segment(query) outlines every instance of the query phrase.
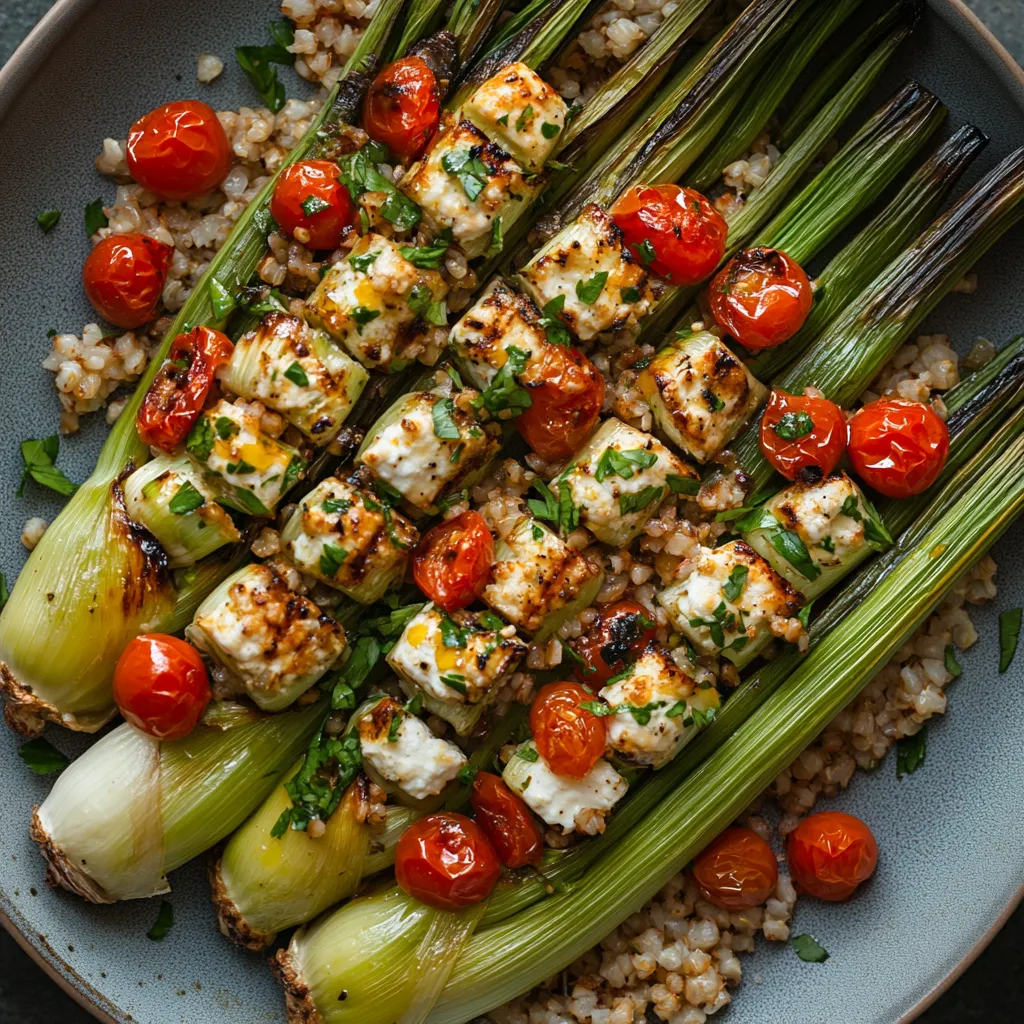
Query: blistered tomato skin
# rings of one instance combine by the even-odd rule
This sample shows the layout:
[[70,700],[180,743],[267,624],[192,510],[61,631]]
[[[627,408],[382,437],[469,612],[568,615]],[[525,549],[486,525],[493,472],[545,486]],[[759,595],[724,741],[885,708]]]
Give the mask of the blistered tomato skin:
[[206,668],[198,652],[183,640],[164,634],[146,634],[133,639],[124,650],[115,667],[113,686],[113,697],[123,717],[136,728],[159,740],[176,740],[188,735],[199,721],[211,697],[211,693]]
[[604,400],[606,387],[604,378],[594,364],[578,350],[550,344],[529,367],[529,378],[522,381],[531,398],[531,405],[515,421],[518,430],[529,446],[541,457],[550,460],[566,458],[579,450],[596,427]]
[[730,910],[745,910],[758,906],[771,896],[778,880],[778,862],[768,843],[749,828],[733,827],[722,833],[694,860],[693,874],[704,898],[715,906]]
[[422,539],[413,556],[413,574],[416,584],[433,603],[449,613],[464,608],[480,596],[489,581],[495,550],[492,534],[482,516],[473,510],[467,510],[454,518],[432,528]]
[[677,286],[697,285],[711,274],[724,256],[728,228],[725,220],[703,193],[671,184],[633,186],[616,201],[609,212],[624,235],[625,243],[634,257],[653,272]]
[[576,681],[563,681],[549,684],[543,687],[534,699],[529,716],[530,727],[537,749],[555,774],[577,779],[584,778],[603,754],[607,745],[605,721],[579,705],[594,700],[594,694]]
[[129,172],[135,181],[164,200],[186,201],[208,194],[221,184],[231,169],[233,158],[231,145],[214,110],[202,101],[184,100],[166,104],[144,115],[132,125],[127,139],[126,156]]
[[945,464],[949,451],[949,434],[946,425],[929,406],[922,403],[891,399],[880,399],[861,408],[849,422],[849,457],[858,476],[873,489],[888,497],[903,498],[921,493],[935,481]]
[[339,179],[339,166],[328,160],[311,160],[294,163],[282,173],[275,187],[270,207],[273,218],[283,231],[314,250],[334,249],[353,229],[355,209],[348,191]]
[[612,676],[623,670],[631,655],[637,655],[656,634],[655,624],[644,606],[632,601],[620,601],[602,608],[599,619],[589,631],[571,644],[584,663],[574,665],[574,673],[580,681],[593,690],[603,687]]
[[790,834],[787,849],[787,859],[794,884],[798,890],[823,900],[837,902],[848,900],[860,885],[874,873],[878,857],[877,843],[869,827],[861,819],[839,812],[820,812],[803,819]]
[[437,130],[440,117],[440,91],[435,75],[420,56],[409,56],[396,61],[382,69],[369,88],[364,104],[363,127],[372,139],[385,145],[394,156],[406,163],[419,157]]
[[816,482],[833,471],[838,464],[847,446],[847,423],[841,409],[834,403],[822,397],[790,394],[780,389],[773,389],[761,420],[759,437],[762,452],[776,470],[791,481]]
[[475,822],[461,814],[443,812],[430,815],[410,825],[400,838],[396,848],[395,875],[398,885],[408,894],[423,903],[439,909],[456,910],[479,903],[490,895],[501,873],[501,862],[483,831]]
[[108,236],[93,247],[83,266],[83,286],[90,303],[105,320],[123,329],[136,329],[154,318],[160,301],[173,253],[173,247],[139,232]]
[[508,868],[519,868],[529,864],[539,864],[543,859],[544,848],[542,832],[525,803],[496,775],[479,771],[474,780],[471,798],[475,819],[486,835],[501,861]]
[[710,308],[716,323],[729,335],[747,349],[756,351],[777,346],[792,337],[803,325],[813,305],[813,292],[806,274],[800,266],[785,253],[774,249],[757,248],[738,252],[712,280],[708,293]]
[[231,359],[234,344],[221,332],[205,326],[198,326],[191,331],[176,338],[165,362],[149,387],[137,416],[136,425],[141,440],[146,444],[172,454],[183,444],[196,421],[213,386],[216,370]]

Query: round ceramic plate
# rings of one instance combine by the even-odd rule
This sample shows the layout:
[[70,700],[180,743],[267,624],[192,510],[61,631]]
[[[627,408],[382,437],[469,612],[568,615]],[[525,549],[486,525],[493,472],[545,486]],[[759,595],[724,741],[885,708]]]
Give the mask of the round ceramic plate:
[[[816,936],[832,955],[825,965],[804,964],[787,948],[764,943],[744,963],[744,984],[727,1017],[731,1024],[762,1022],[877,1024],[911,1019],[977,954],[1019,900],[1024,868],[1024,793],[1020,786],[1024,732],[1024,655],[1006,676],[997,675],[996,608],[977,615],[981,641],[964,658],[964,676],[951,690],[950,715],[930,728],[927,764],[900,782],[891,757],[874,776],[861,775],[837,804],[871,822],[883,852],[877,878],[849,906],[832,907],[806,900],[798,905],[796,927]],[[234,45],[260,42],[277,6],[272,0],[133,0],[61,0],[0,75],[0,221],[5,227],[0,259],[0,350],[4,354],[0,382],[0,564],[11,579],[23,562],[20,527],[31,514],[53,519],[60,501],[33,487],[24,499],[16,498],[19,440],[54,432],[59,409],[50,375],[39,366],[48,348],[46,329],[76,330],[91,317],[77,281],[88,243],[80,217],[87,202],[112,191],[90,168],[104,135],[122,136],[135,115],[171,98],[197,94],[221,109],[256,100],[234,63],[214,86],[198,87],[194,79],[196,55],[206,50],[230,57]],[[44,798],[49,782],[31,775],[17,757],[14,735],[0,732],[0,918],[67,989],[101,1019],[159,1024],[283,1021],[283,1002],[262,957],[241,953],[217,933],[200,861],[172,875],[175,926],[160,945],[144,938],[158,910],[155,900],[98,908],[44,886],[41,860],[26,834],[31,807]],[[956,0],[930,0],[929,14],[878,90],[878,98],[910,74],[939,95],[950,108],[949,126],[971,121],[992,137],[971,181],[1024,138],[1024,74]],[[1024,228],[1018,228],[980,262],[978,293],[949,297],[923,328],[949,333],[963,352],[980,333],[1001,343],[1024,328]],[[999,608],[1024,604],[1023,525],[999,545]],[[89,473],[105,432],[102,417],[93,417],[62,447],[61,464],[77,480]],[[48,207],[65,211],[56,231],[43,236],[33,218]],[[78,754],[85,741],[51,732],[50,738],[69,754]]]

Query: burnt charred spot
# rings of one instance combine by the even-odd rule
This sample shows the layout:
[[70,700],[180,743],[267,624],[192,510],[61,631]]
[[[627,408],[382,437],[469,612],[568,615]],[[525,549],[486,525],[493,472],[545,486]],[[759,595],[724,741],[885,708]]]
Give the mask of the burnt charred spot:
[[756,248],[748,250],[740,250],[733,259],[733,268],[730,274],[730,282],[736,280],[741,273],[758,273],[780,278],[786,274],[785,262],[777,250],[768,248]]
[[328,416],[322,416],[313,423],[310,429],[312,434],[319,434],[330,428],[333,424],[332,418]]
[[574,250],[581,250],[581,244],[579,240],[573,240],[569,246]]
[[372,737],[383,735],[389,731],[392,721],[396,714],[402,713],[396,701],[391,698],[385,698],[376,704],[369,713],[369,720],[364,719],[360,724],[360,731],[366,728]]
[[126,510],[123,487],[123,482],[134,470],[134,462],[129,462],[124,471],[111,485],[110,527],[113,534],[122,536],[126,542],[127,561],[121,578],[123,611],[126,618],[133,618],[152,599],[159,596],[171,597],[171,578],[167,554],[154,536],[142,526],[131,519]]
[[600,647],[600,654],[606,664],[610,666],[624,661],[630,653],[630,648],[642,637],[644,630],[642,616],[637,613],[628,613],[614,616],[610,621],[608,627],[609,640]]
[[800,522],[800,518],[798,512],[790,502],[783,502],[775,508],[775,512],[783,517],[788,526],[793,527],[797,526]]
[[823,478],[823,473],[821,467],[816,465],[807,465],[801,467],[798,471],[797,478],[800,483],[811,485],[815,485],[821,482]]
[[719,379],[727,377],[740,366],[739,362],[725,346],[721,346],[715,353],[712,364],[712,375]]

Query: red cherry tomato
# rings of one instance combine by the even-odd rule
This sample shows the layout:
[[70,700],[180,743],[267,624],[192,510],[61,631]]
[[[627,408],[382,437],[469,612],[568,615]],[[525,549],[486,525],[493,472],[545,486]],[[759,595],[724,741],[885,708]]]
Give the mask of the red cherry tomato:
[[173,247],[139,232],[108,236],[93,247],[83,266],[83,285],[89,301],[103,318],[118,327],[126,329],[137,328],[154,318],[160,301],[173,253]]
[[800,821],[788,838],[787,858],[794,883],[798,889],[822,900],[843,901],[851,897],[858,886],[872,875],[877,865],[878,849],[874,836],[868,826],[858,818],[838,812],[819,812]]
[[728,227],[723,217],[702,193],[672,184],[632,186],[611,207],[612,217],[624,235],[626,244],[638,261],[674,285],[687,286],[699,283],[712,273],[724,255]]
[[426,596],[445,611],[452,612],[466,607],[479,597],[488,583],[494,558],[494,541],[486,522],[480,514],[472,510],[467,510],[454,518],[435,526],[424,536],[413,555],[413,576],[416,583]]
[[738,252],[712,280],[708,290],[711,312],[717,324],[747,349],[759,350],[776,346],[791,338],[802,326],[810,311],[814,297],[807,275],[799,265],[786,254],[774,249],[757,248]]
[[391,153],[404,162],[410,162],[421,154],[437,129],[440,117],[440,92],[435,75],[421,57],[409,56],[388,65],[377,75],[369,89],[364,104],[364,129],[371,138],[387,146]]
[[760,446],[765,456],[778,472],[788,479],[815,482],[832,472],[841,459],[847,443],[847,423],[840,408],[825,398],[790,394],[780,389],[773,389],[763,414],[760,427]]
[[694,859],[693,874],[704,898],[717,907],[732,910],[750,909],[764,902],[773,892],[778,879],[778,862],[769,845],[755,831],[740,827],[732,827],[723,832]]
[[136,424],[140,438],[146,444],[171,454],[184,442],[199,416],[211,388],[217,368],[231,359],[233,343],[221,332],[205,326],[197,326],[190,332],[178,336],[174,341],[166,361],[149,387],[138,414]]
[[526,805],[497,775],[479,771],[474,779],[471,802],[476,820],[506,867],[517,868],[542,862],[544,849],[542,832]]
[[574,666],[574,672],[579,680],[595,691],[606,684],[609,678],[622,670],[630,656],[637,654],[655,637],[656,627],[647,609],[634,601],[620,601],[602,608],[600,617],[587,634],[572,642],[571,646],[582,659],[583,664]]
[[158,739],[175,740],[188,735],[198,722],[211,698],[211,693],[206,668],[197,650],[183,640],[165,634],[146,634],[133,639],[124,650],[115,667],[113,682],[113,697],[123,717],[136,728]]
[[920,493],[929,487],[941,472],[949,453],[949,433],[946,425],[929,406],[916,402],[891,399],[879,399],[861,408],[849,422],[849,456],[855,470],[864,481],[881,494],[894,498],[904,498]]
[[604,400],[606,387],[604,378],[591,361],[576,349],[548,345],[539,359],[532,360],[521,380],[529,392],[532,404],[515,421],[520,434],[538,455],[548,460],[561,459],[573,454],[581,448],[596,426]]
[[458,909],[478,903],[489,896],[500,875],[501,867],[498,857],[482,829],[468,817],[455,813],[443,812],[430,815],[411,824],[401,836],[396,848],[395,875],[398,885],[407,893],[425,904],[441,909]]
[[579,705],[594,699],[593,694],[576,681],[562,681],[546,685],[538,693],[531,707],[529,718],[531,730],[537,749],[555,774],[577,779],[584,778],[604,752],[607,745],[605,721]]
[[310,160],[289,165],[279,178],[275,187],[270,208],[274,219],[284,232],[294,237],[296,230],[301,229],[309,235],[308,239],[299,239],[311,249],[335,249],[346,235],[352,231],[355,209],[347,189],[339,180],[339,166],[328,160]]
[[224,129],[212,108],[200,101],[184,100],[165,104],[140,118],[132,125],[127,139],[126,158],[130,173],[136,182],[164,200],[186,201],[207,194],[220,185],[231,169],[233,158],[232,149]]

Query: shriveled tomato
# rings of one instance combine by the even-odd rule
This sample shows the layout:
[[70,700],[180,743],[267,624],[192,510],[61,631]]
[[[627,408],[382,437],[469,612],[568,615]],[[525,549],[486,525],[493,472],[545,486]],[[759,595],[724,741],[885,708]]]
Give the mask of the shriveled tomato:
[[790,834],[787,849],[787,858],[793,880],[799,890],[826,901],[843,901],[851,897],[859,885],[872,875],[877,865],[878,847],[870,828],[859,818],[839,812],[819,812],[802,820]]
[[494,541],[486,522],[480,514],[472,510],[467,510],[454,518],[435,526],[423,537],[412,558],[414,580],[426,596],[445,611],[452,612],[466,607],[479,597],[488,583],[494,558]]
[[580,705],[594,699],[593,694],[576,681],[567,681],[549,683],[539,691],[532,704],[529,717],[530,727],[537,749],[555,774],[577,779],[585,777],[604,752],[607,744],[605,721]]
[[138,414],[136,424],[142,442],[172,454],[186,439],[201,411],[212,386],[217,368],[230,360],[234,344],[221,332],[205,326],[198,326],[174,339],[168,358],[149,387]]
[[809,313],[813,302],[813,292],[805,271],[785,253],[774,249],[756,248],[738,252],[712,280],[708,293],[711,312],[717,324],[727,333],[747,349],[759,350],[776,346],[791,338],[801,328]]
[[144,115],[131,126],[126,144],[126,158],[129,171],[136,182],[165,200],[187,201],[209,193],[222,183],[231,168],[233,157],[230,142],[215,112],[205,103],[195,100],[182,100],[166,104]]
[[934,482],[945,464],[949,451],[949,433],[946,425],[930,407],[922,403],[892,399],[879,399],[861,408],[849,422],[849,456],[855,470],[861,479],[881,494],[894,498],[908,497],[922,492]]
[[149,236],[137,233],[107,236],[93,247],[83,266],[83,285],[89,301],[103,318],[118,327],[126,329],[137,328],[154,318],[165,284],[173,252],[172,247]]
[[765,456],[778,472],[788,479],[815,482],[831,472],[840,461],[847,444],[847,424],[841,409],[834,403],[820,396],[791,394],[777,388],[772,391],[762,417],[760,428],[760,446]]
[[756,833],[749,828],[731,827],[721,834],[694,859],[693,875],[705,899],[717,907],[732,910],[750,909],[764,902],[772,893],[777,882],[779,873],[777,860],[769,845]]
[[474,779],[471,801],[475,817],[503,864],[511,869],[542,862],[544,849],[543,835],[536,821],[523,801],[497,775],[479,771]]
[[516,420],[516,425],[522,437],[539,456],[550,460],[561,459],[573,454],[581,448],[596,426],[604,400],[606,387],[604,378],[594,364],[577,349],[548,344],[541,356],[532,360],[521,381],[530,394],[531,404]]
[[313,249],[334,249],[353,228],[355,208],[347,189],[339,180],[339,168],[336,163],[326,160],[311,160],[291,164],[280,176],[275,187],[270,208],[274,219],[283,231]]
[[211,697],[207,670],[197,650],[183,640],[165,634],[146,634],[133,639],[124,650],[115,667],[113,682],[113,697],[122,715],[131,725],[153,737],[163,740],[179,739],[190,733],[201,717]]
[[695,190],[671,184],[633,186],[616,201],[610,211],[615,223],[623,233],[626,245],[638,261],[674,285],[687,286],[699,283],[711,274],[724,255],[728,228],[725,220],[705,196]]
[[409,56],[387,65],[376,77],[370,87],[364,102],[363,128],[371,138],[385,145],[392,154],[404,162],[412,161],[421,154],[437,129],[440,117],[440,90],[434,73],[420,56]]
[[501,867],[498,856],[481,828],[471,819],[461,814],[443,812],[430,815],[411,824],[398,840],[395,857],[395,875],[398,885],[407,893],[425,904],[441,909],[458,909],[478,903],[489,896],[500,875]]
[[574,666],[574,674],[591,689],[595,690],[605,685],[609,678],[623,669],[626,662],[646,646],[656,635],[655,624],[646,608],[638,603],[626,600],[613,603],[602,608],[599,619],[584,636],[571,642],[572,647],[582,660],[583,664]]

